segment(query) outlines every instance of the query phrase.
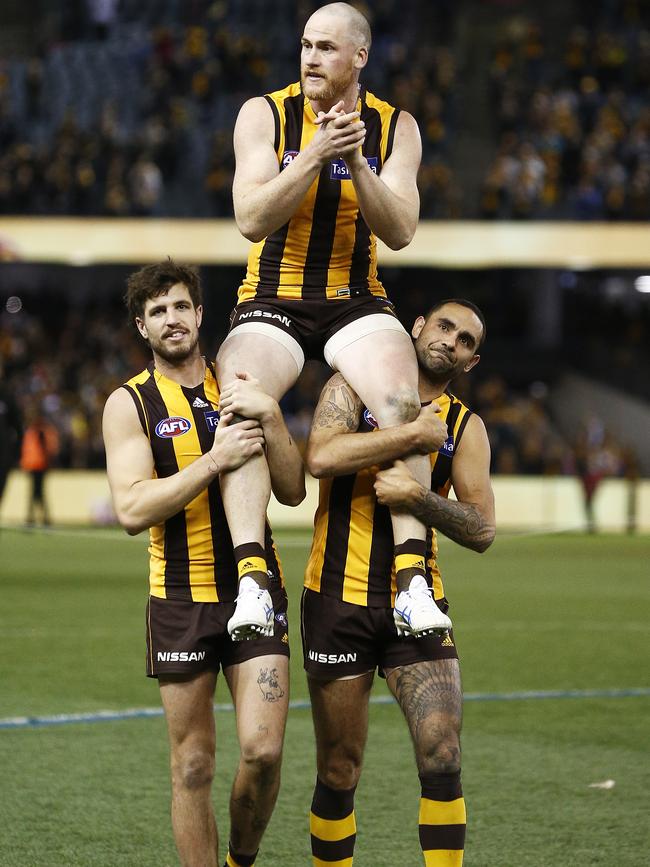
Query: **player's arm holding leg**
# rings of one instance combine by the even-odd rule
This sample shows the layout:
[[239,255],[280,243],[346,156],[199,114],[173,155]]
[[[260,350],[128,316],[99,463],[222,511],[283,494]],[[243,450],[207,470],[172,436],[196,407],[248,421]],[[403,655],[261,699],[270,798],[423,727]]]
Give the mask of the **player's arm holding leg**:
[[461,441],[452,462],[451,480],[458,501],[450,500],[424,488],[416,481],[403,463],[398,461],[393,467],[378,473],[375,485],[375,491],[379,502],[392,508],[405,510],[414,515],[427,526],[432,526],[460,545],[482,553],[490,546],[495,536],[495,515],[494,496],[489,475],[490,459],[490,447],[484,424],[478,416],[472,415],[469,419]]
[[233,187],[233,198],[236,222],[241,232],[249,241],[258,242],[288,222],[292,217],[325,163],[349,147],[359,148],[365,136],[365,128],[356,112],[338,115],[323,124],[308,146],[281,172],[274,147],[275,125],[271,107],[263,96],[246,101],[241,109],[234,129],[234,146],[236,165]]
[[317,478],[349,474],[369,466],[394,460],[409,454],[427,454],[438,449],[444,442],[447,436],[447,427],[436,412],[438,408],[435,403],[423,408],[418,418],[411,422],[372,432],[357,432],[363,403],[341,374],[337,373],[325,385],[315,411],[307,448],[306,462],[311,474]]
[[107,460],[107,472],[115,509],[119,522],[129,534],[134,535],[175,515],[213,481],[219,473],[234,469],[246,461],[250,456],[262,453],[264,440],[262,429],[256,420],[247,420],[228,426],[231,416],[223,416],[220,420],[211,449],[176,474],[165,478],[154,478],[154,461],[150,442],[143,430],[132,398],[125,389],[119,388],[109,396],[104,410],[103,431]]
[[220,395],[220,408],[225,412],[257,420],[263,429],[266,449],[266,456],[270,474],[272,490],[279,502],[285,505],[296,506],[305,498],[304,466],[300,452],[287,428],[278,402],[263,390],[258,380],[242,372],[234,382],[225,385]]
[[420,134],[416,121],[409,113],[404,111],[399,114],[396,126],[393,150],[383,166],[380,175],[373,172],[359,147],[349,149],[342,153],[350,172],[363,218],[373,233],[392,249],[401,249],[410,243],[417,227],[420,201],[417,186],[417,175],[422,153]]

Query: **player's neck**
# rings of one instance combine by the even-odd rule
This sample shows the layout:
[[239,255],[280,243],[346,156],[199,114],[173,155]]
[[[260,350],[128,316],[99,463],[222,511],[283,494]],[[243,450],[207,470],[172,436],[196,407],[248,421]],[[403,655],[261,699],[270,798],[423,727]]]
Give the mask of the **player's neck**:
[[446,390],[449,385],[449,380],[438,381],[434,381],[429,378],[419,369],[419,378],[418,385],[419,395],[421,403],[428,403],[440,397]]
[[193,388],[202,383],[205,377],[206,364],[204,359],[198,351],[189,358],[174,363],[162,358],[158,355],[154,353],[154,364],[156,369],[160,374],[178,384],[189,388]]

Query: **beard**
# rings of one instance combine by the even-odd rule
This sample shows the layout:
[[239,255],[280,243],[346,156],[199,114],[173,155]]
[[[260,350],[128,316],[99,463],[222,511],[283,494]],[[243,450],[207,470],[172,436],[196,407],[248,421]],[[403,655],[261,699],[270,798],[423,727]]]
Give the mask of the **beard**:
[[196,351],[199,339],[198,333],[188,333],[182,342],[177,344],[170,344],[162,338],[155,340],[149,339],[149,343],[150,347],[155,354],[167,362],[173,364],[185,361],[193,355]]
[[332,101],[344,93],[353,81],[353,74],[352,67],[349,71],[340,73],[338,76],[322,76],[317,83],[309,82],[307,78],[309,71],[303,68],[301,74],[301,85],[304,95],[310,100],[327,102]]
[[415,346],[419,364],[428,376],[437,381],[445,381],[453,379],[460,374],[463,370],[465,362],[449,356],[442,350],[437,350],[423,343],[420,345],[417,341]]

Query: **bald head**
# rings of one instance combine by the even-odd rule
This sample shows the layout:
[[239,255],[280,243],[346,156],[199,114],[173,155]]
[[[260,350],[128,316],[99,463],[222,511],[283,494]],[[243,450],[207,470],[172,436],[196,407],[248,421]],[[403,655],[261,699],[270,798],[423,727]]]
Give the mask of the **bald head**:
[[307,23],[317,27],[319,20],[328,17],[338,18],[344,23],[346,32],[356,48],[364,47],[369,51],[371,44],[371,32],[369,23],[363,14],[350,4],[342,2],[336,2],[325,5],[314,12]]

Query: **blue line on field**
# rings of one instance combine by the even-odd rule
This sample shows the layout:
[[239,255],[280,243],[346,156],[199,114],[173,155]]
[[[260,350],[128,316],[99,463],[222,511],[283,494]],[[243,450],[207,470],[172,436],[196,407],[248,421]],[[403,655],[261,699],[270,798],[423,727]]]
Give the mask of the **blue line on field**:
[[[104,711],[43,716],[0,718],[0,729],[15,729],[36,728],[75,723],[113,722],[129,719],[139,719],[163,716],[162,708],[140,708],[117,711]],[[506,701],[525,700],[559,699],[619,698],[650,697],[650,688],[630,688],[625,689],[560,690],[538,691],[524,691],[508,693],[468,693],[463,697],[466,702]],[[394,700],[391,695],[371,697],[370,702],[377,705],[393,704]],[[296,700],[289,703],[292,710],[303,710],[311,707],[308,700]],[[215,712],[229,712],[234,709],[231,703],[214,704]]]

